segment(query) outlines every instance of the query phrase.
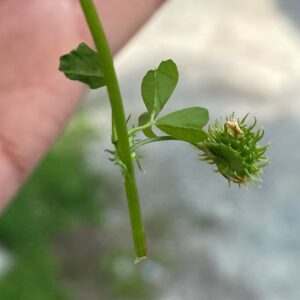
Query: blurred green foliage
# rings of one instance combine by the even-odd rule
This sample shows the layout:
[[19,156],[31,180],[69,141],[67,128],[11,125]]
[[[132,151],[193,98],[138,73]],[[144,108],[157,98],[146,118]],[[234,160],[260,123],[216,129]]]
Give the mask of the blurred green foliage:
[[99,196],[99,188],[101,184],[100,176],[88,168],[84,156],[85,146],[95,133],[82,116],[78,116],[70,125],[65,132],[34,173],[30,179],[24,186],[10,206],[0,218],[0,243],[14,255],[14,265],[0,282],[0,299],[10,300],[40,300],[69,299],[64,291],[59,275],[59,269],[52,248],[53,239],[61,231],[81,226],[85,224],[99,224],[101,219],[101,200]]
[[[99,235],[101,228],[103,196],[101,187],[105,184],[100,174],[93,171],[88,166],[86,159],[86,146],[97,136],[97,132],[85,118],[85,114],[81,113],[73,120],[59,140],[45,158],[11,204],[0,218],[0,247],[5,249],[13,256],[13,264],[0,280],[0,300],[58,300],[89,299],[89,295],[82,295],[82,291],[86,281],[92,282],[96,294],[102,299],[152,299],[153,289],[142,275],[141,269],[132,264],[131,251],[116,249],[110,249],[98,254],[98,249],[92,251],[96,252],[96,256],[79,259],[74,246],[67,246],[63,245],[57,248],[68,254],[55,252],[55,244],[64,242],[69,238],[68,232],[76,232],[83,228],[94,228]],[[90,264],[96,271],[89,274]],[[81,297],[75,294],[81,290]],[[87,247],[81,244],[77,241],[80,247]],[[68,269],[71,262],[71,273]],[[96,247],[92,244],[88,247]]]
[[156,293],[155,288],[151,283],[147,281],[143,273],[143,264],[133,264],[132,258],[130,259],[132,253],[123,249],[115,249],[112,252],[100,258],[101,277],[102,277],[101,281],[110,288],[106,291],[107,299],[122,300],[126,300],[139,299],[148,300],[152,299]]

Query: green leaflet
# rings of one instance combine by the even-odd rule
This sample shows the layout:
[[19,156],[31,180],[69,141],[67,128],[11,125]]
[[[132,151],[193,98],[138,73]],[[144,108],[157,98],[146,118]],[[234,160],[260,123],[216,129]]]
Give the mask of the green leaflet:
[[207,123],[209,119],[208,110],[204,108],[198,107],[192,107],[173,112],[163,117],[156,121],[156,125],[159,129],[173,137],[179,140],[183,140],[192,143],[203,141],[206,137],[206,133],[202,129]]
[[[139,116],[138,122],[138,126],[142,126],[150,122],[151,118],[151,115],[147,112],[145,112]],[[156,136],[152,130],[152,129],[153,128],[149,127],[145,129],[144,128],[143,133],[144,133],[146,137],[151,138],[157,137]]]
[[96,89],[101,87],[105,85],[104,76],[100,66],[98,57],[97,52],[92,49],[84,43],[81,43],[77,48],[71,51],[71,52],[60,57],[60,61],[59,70],[63,72],[67,78],[85,83],[92,89]]
[[141,87],[142,96],[147,109],[150,114],[158,115],[170,97],[174,90],[177,84],[179,75],[176,64],[170,59],[161,62],[157,69],[152,70],[148,71],[143,79]]

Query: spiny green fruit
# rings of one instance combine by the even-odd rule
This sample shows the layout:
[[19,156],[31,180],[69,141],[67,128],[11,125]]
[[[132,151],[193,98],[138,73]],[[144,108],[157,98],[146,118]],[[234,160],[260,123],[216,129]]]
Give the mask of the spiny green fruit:
[[197,148],[204,152],[199,156],[201,160],[206,161],[211,164],[215,164],[217,168],[216,171],[221,173],[229,182],[237,183],[239,185],[255,181],[259,181],[262,173],[262,168],[269,164],[269,160],[264,154],[269,145],[259,146],[258,143],[262,138],[265,130],[261,129],[254,131],[254,127],[256,126],[256,119],[254,118],[254,123],[248,126],[245,122],[248,116],[248,114],[242,119],[236,119],[233,113],[230,117],[226,117],[226,121],[217,120],[213,126],[209,127],[207,134],[207,138],[202,142],[197,144]]

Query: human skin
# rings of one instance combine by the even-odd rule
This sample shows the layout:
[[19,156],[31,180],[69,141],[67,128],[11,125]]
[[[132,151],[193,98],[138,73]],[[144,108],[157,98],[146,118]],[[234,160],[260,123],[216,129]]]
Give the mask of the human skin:
[[[62,73],[57,71],[60,56],[74,48],[82,41],[92,44],[78,0],[51,1],[31,0],[24,1],[16,0],[0,1],[0,212],[7,205],[23,182],[29,175],[62,130],[79,103],[85,90],[81,84],[67,80]],[[164,1],[160,0],[95,0],[99,12],[105,28],[112,51],[116,53],[145,22]]]

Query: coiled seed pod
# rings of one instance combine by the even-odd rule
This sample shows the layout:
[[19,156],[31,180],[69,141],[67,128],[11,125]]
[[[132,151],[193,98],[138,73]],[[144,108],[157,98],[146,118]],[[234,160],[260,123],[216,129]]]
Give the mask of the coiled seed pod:
[[254,123],[248,126],[245,122],[248,116],[248,114],[242,119],[236,119],[233,113],[223,123],[221,120],[217,120],[213,126],[209,127],[206,140],[198,144],[197,143],[197,148],[202,150],[203,154],[199,155],[200,159],[211,164],[215,164],[217,168],[216,171],[221,173],[229,182],[229,185],[232,182],[240,185],[255,181],[260,181],[262,170],[269,162],[268,158],[264,155],[269,145],[261,146],[257,144],[262,138],[265,130],[261,129],[254,131],[254,127],[256,126],[256,119],[254,118]]

